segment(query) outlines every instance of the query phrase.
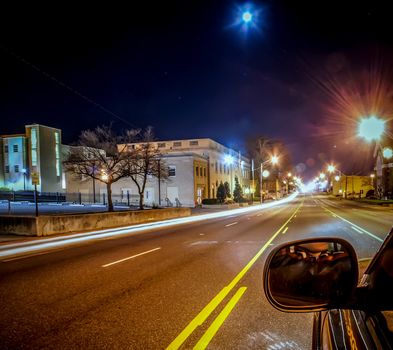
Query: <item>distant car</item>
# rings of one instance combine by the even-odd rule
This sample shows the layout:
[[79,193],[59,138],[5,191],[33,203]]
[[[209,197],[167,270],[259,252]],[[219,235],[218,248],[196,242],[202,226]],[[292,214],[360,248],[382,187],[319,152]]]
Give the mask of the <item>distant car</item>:
[[358,263],[355,251],[351,245],[344,240],[336,238],[316,238],[287,243],[274,249],[267,259],[264,272],[264,287],[267,298],[272,305],[277,309],[284,312],[314,312],[313,336],[312,349],[393,349],[393,300],[393,229],[375,256],[370,262],[359,280]]

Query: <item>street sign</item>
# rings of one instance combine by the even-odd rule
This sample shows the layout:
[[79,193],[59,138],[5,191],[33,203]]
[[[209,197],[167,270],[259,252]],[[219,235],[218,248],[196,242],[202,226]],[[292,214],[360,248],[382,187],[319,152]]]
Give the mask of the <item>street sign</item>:
[[32,184],[35,185],[39,185],[39,173],[35,172],[32,172],[31,175]]

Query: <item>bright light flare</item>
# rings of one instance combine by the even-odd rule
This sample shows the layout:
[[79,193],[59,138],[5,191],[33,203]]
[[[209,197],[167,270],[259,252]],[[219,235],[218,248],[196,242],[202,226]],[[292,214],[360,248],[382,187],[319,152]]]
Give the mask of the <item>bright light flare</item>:
[[241,33],[246,34],[252,30],[258,32],[260,31],[261,24],[264,23],[263,19],[263,15],[262,8],[257,8],[254,4],[250,3],[245,4],[237,7],[236,6],[234,16],[235,16],[234,21],[231,25],[231,27],[235,27],[239,28]]
[[382,136],[385,131],[385,121],[381,119],[374,116],[372,116],[367,118],[363,118],[359,121],[358,128],[358,136],[365,139],[368,142],[376,141],[380,140]]
[[340,180],[340,176],[336,175],[338,176],[335,176],[335,181],[337,181],[337,182]]
[[325,179],[326,175],[324,173],[320,173],[319,177],[321,180]]
[[278,164],[279,160],[279,157],[275,155],[274,154],[271,158],[271,163],[274,165]]
[[389,159],[393,157],[393,150],[391,148],[387,147],[385,147],[382,152],[384,158]]
[[242,18],[243,22],[247,23],[252,21],[253,16],[252,13],[248,12],[250,11],[246,11],[242,14]]
[[334,165],[330,164],[331,165],[328,165],[327,169],[329,173],[331,173],[335,172],[336,168]]
[[262,173],[262,176],[266,178],[269,177],[270,173],[268,170],[264,170]]
[[225,164],[230,165],[232,165],[234,161],[234,158],[230,155],[225,155],[224,160]]

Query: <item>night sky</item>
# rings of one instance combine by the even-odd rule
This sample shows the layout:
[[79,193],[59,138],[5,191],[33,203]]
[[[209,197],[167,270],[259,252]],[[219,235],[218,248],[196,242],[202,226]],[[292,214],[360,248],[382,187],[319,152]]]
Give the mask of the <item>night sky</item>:
[[[328,80],[343,97],[348,91],[360,91],[365,82],[382,81],[384,106],[364,107],[362,113],[384,112],[383,118],[391,118],[389,108],[392,98],[390,87],[393,44],[391,14],[388,4],[376,1],[364,5],[359,2],[329,1],[300,2],[275,0],[262,2],[201,1],[129,2],[127,7],[94,5],[83,7],[57,2],[50,7],[26,7],[21,4],[14,8],[1,8],[0,95],[1,134],[22,132],[25,124],[38,123],[63,129],[63,143],[74,142],[81,130],[112,122],[116,129],[153,126],[159,139],[210,137],[229,146],[242,148],[247,138],[259,135],[281,140],[289,147],[295,165],[311,177],[324,163],[334,160],[345,172],[369,171],[371,147],[354,138],[353,116],[347,115],[327,85]],[[244,6],[250,6],[255,15],[253,25],[246,31],[235,21]]]

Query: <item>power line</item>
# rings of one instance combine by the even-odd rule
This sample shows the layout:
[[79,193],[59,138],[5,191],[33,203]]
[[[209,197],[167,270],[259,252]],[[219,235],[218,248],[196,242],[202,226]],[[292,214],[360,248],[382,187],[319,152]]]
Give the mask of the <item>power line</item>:
[[21,62],[29,66],[46,77],[50,79],[62,87],[68,90],[79,97],[92,104],[96,107],[107,113],[133,128],[137,127],[126,120],[97,102],[88,97],[77,90],[73,88],[69,85],[60,80],[55,77],[19,55],[2,45],[0,45],[0,48],[5,52],[12,56]]

